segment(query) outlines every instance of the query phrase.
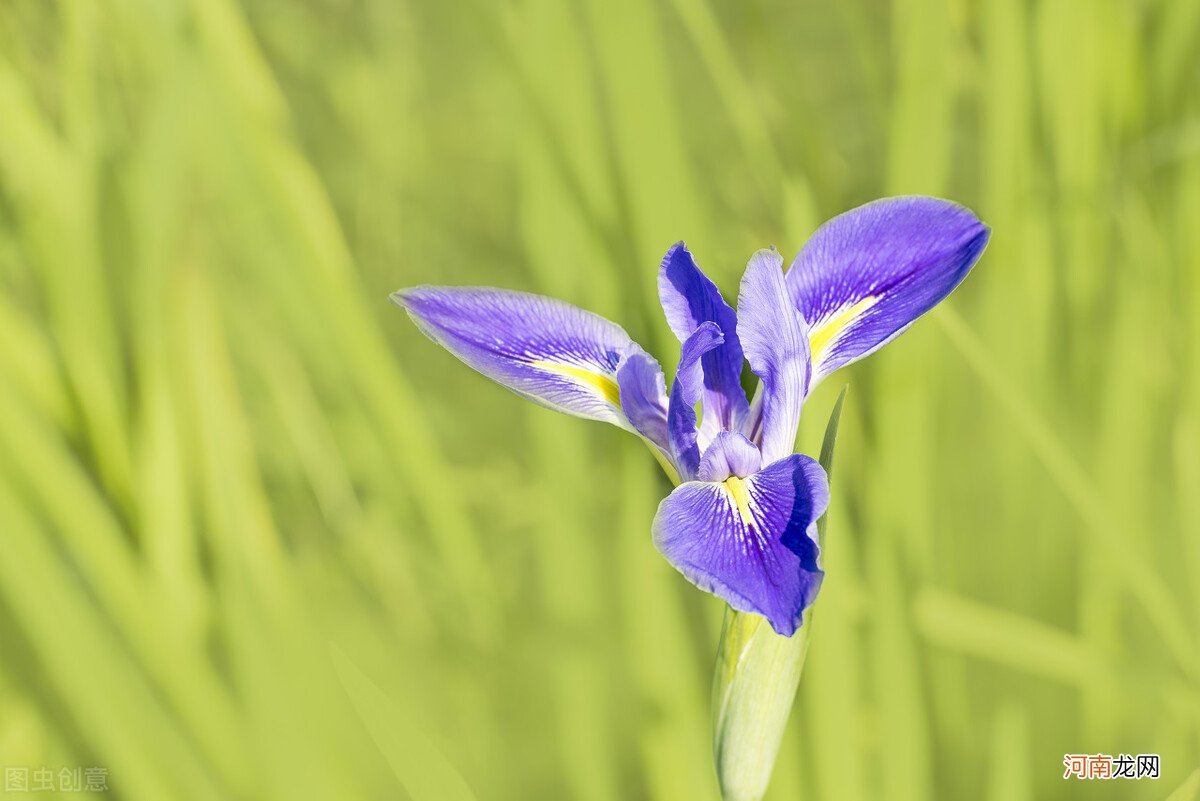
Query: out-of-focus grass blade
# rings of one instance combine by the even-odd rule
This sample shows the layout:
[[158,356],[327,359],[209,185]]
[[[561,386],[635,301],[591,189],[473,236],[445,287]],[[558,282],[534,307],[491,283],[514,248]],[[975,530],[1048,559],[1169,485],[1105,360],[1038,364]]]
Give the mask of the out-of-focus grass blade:
[[[635,264],[629,264],[631,281],[641,274],[637,264],[656,265],[669,245],[687,235],[690,244],[703,252],[709,214],[701,193],[696,191],[698,176],[691,170],[671,82],[667,56],[660,46],[662,31],[655,7],[630,0],[592,0],[584,4],[585,28],[591,35],[598,75],[608,102],[605,123],[611,133],[612,174],[623,205],[624,235],[631,244]],[[640,119],[619,112],[627,106],[641,109]]]
[[[709,76],[726,108],[726,114],[737,135],[749,166],[767,201],[774,205],[781,201],[781,188],[784,176],[783,166],[776,148],[770,137],[770,130],[763,120],[763,115],[756,105],[754,91],[744,77],[727,38],[708,0],[672,0],[676,11],[693,40],[709,72]],[[803,179],[793,176],[789,183],[789,190],[801,197],[808,199],[809,190]]]
[[958,72],[952,60],[955,52],[951,27],[951,16],[940,0],[896,0],[892,5],[893,22],[892,28],[897,86],[892,99],[888,143],[888,171],[886,186],[891,193],[902,194],[923,192],[939,194],[946,185],[952,141],[951,115],[957,88],[953,78]]
[[992,732],[991,758],[989,768],[988,801],[1028,801],[1033,798],[1032,786],[1029,717],[1021,708],[1011,704],[1002,706],[996,716]]
[[188,412],[195,422],[190,448],[196,455],[211,539],[220,570],[247,571],[257,588],[275,603],[287,603],[280,538],[272,520],[249,437],[249,424],[242,406],[216,299],[202,265],[187,265],[177,291],[184,339],[181,343],[180,363],[186,366],[192,405]]
[[415,730],[402,710],[335,645],[330,645],[330,653],[336,673],[360,718],[391,767],[397,779],[414,801],[475,801],[476,797],[465,780],[451,762],[427,739]]
[[1186,0],[1171,0],[1161,4],[1159,20],[1153,44],[1147,47],[1149,66],[1154,79],[1150,83],[1150,89],[1158,95],[1157,99],[1170,107],[1190,73],[1188,66],[1189,58],[1194,65],[1196,33],[1200,27],[1200,5]]
[[56,365],[52,345],[46,340],[38,324],[0,294],[0,364],[6,364],[9,387],[23,394],[58,430],[70,430],[72,423],[68,397]]
[[922,680],[923,664],[909,611],[904,604],[909,590],[904,586],[900,550],[893,537],[876,535],[867,549],[867,575],[872,587],[873,606],[870,615],[871,642],[875,656],[872,675],[882,741],[890,744],[879,753],[882,786],[888,788],[889,798],[919,801],[932,797],[931,755],[932,749],[929,718],[925,713],[927,700]]
[[1103,658],[1074,636],[1012,613],[996,609],[937,589],[924,589],[917,595],[913,611],[918,632],[935,644],[1050,679],[1077,686],[1111,670]]
[[0,559],[0,596],[12,611],[32,649],[49,688],[68,705],[70,724],[79,730],[110,769],[111,785],[126,788],[130,798],[218,798],[227,794],[176,719],[112,635],[109,622],[97,614],[92,601],[80,587],[71,568],[54,553],[50,539],[23,510],[6,483],[0,481],[0,506],[4,520],[4,558]]
[[229,699],[186,644],[160,634],[169,624],[161,609],[146,600],[149,588],[124,541],[120,526],[51,432],[8,394],[0,393],[0,442],[7,452],[21,455],[19,464],[0,463],[0,478],[43,511],[64,548],[73,556],[72,575],[85,581],[117,642],[124,639],[192,727],[203,749],[230,778],[236,774],[236,736],[229,734],[234,719]]
[[1200,797],[1200,768],[1191,774],[1184,782],[1181,786],[1174,791],[1167,797],[1166,801],[1194,801]]
[[819,597],[819,625],[814,627],[812,649],[806,660],[805,675],[800,687],[798,707],[805,720],[802,740],[812,755],[813,783],[817,797],[842,801],[865,801],[871,797],[872,758],[867,747],[868,707],[863,694],[862,666],[868,652],[864,647],[861,634],[861,592],[858,585],[857,555],[844,493],[835,493],[831,508],[837,512],[839,534],[831,543],[822,545],[822,561],[831,567]]
[[[620,485],[621,512],[617,520],[621,546],[617,561],[626,585],[639,587],[638,595],[619,598],[624,642],[623,651],[631,656],[632,691],[646,710],[635,732],[646,796],[657,801],[673,801],[681,798],[716,801],[718,795],[712,771],[700,665],[699,659],[681,658],[692,650],[686,633],[687,621],[677,582],[683,581],[654,550],[649,538],[649,525],[664,482],[642,446],[631,443],[621,453]],[[680,659],[663,660],[662,654],[681,654]]]
[[1176,481],[1173,488],[1179,500],[1180,527],[1187,558],[1196,618],[1200,619],[1200,564],[1200,538],[1194,534],[1200,531],[1200,498],[1192,489],[1200,485],[1200,429],[1193,418],[1183,418],[1177,423],[1173,444]]
[[50,329],[71,388],[88,401],[79,407],[90,455],[98,466],[103,481],[119,503],[127,506],[131,497],[131,465],[126,420],[126,402],[110,293],[98,256],[98,235],[94,218],[96,165],[89,160],[95,154],[73,152],[41,115],[27,89],[0,54],[0,117],[5,120],[6,147],[0,149],[0,182],[18,201],[23,223],[19,229],[28,251],[44,266],[32,274],[43,286],[50,317]]

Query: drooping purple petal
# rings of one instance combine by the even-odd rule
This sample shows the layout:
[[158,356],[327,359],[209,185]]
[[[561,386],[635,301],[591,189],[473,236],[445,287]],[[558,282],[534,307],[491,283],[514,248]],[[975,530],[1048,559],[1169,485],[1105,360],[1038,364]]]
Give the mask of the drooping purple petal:
[[782,268],[782,258],[774,249],[758,251],[750,260],[740,285],[738,332],[752,371],[762,380],[761,399],[756,399],[751,422],[751,433],[757,434],[764,463],[769,464],[793,452],[803,401],[808,390],[810,363],[808,338],[787,289]]
[[840,215],[821,226],[796,257],[786,277],[794,300],[809,327],[813,366],[813,385],[829,373],[881,348],[949,294],[961,282],[984,249],[990,230],[969,210],[952,202],[930,197],[911,196],[877,200]]
[[816,520],[823,514],[829,499],[827,479],[819,464],[806,456],[794,454],[745,479],[731,477],[720,483],[691,482],[680,485],[660,505],[653,524],[655,546],[687,579],[702,589],[716,594],[737,610],[764,615],[778,634],[791,637],[800,624],[803,611],[816,597],[823,575],[818,559]]
[[668,403],[668,436],[669,452],[682,480],[687,481],[694,478],[699,465],[700,457],[697,439],[695,404],[699,402],[703,385],[702,357],[721,345],[723,336],[718,326],[709,320],[700,324],[681,346],[681,356]]
[[606,319],[556,299],[520,292],[488,288],[419,286],[392,294],[392,300],[406,309],[421,331],[474,369],[516,393],[543,406],[580,417],[608,422],[626,428],[630,427],[621,409],[616,367],[631,341],[624,329]]
[[736,329],[737,317],[733,309],[726,303],[717,287],[700,269],[683,243],[679,242],[668,251],[662,262],[658,280],[660,300],[669,326],[682,343],[704,322],[711,321],[718,326],[724,338],[724,343],[703,357],[704,390],[702,427],[709,439],[722,429],[736,429],[742,425],[748,410],[748,404],[740,380],[743,363],[743,356]]
[[724,431],[717,434],[713,441],[703,453],[698,472],[698,480],[705,482],[720,482],[731,476],[744,478],[760,470],[762,463],[762,457],[757,447],[741,433]]
[[667,453],[667,407],[668,401],[662,369],[656,360],[635,343],[629,343],[617,367],[617,382],[619,387],[621,408],[635,431]]

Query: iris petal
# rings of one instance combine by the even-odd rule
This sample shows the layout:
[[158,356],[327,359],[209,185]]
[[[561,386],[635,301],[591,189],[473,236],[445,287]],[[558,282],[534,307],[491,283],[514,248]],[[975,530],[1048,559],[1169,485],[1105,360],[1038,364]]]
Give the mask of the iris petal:
[[514,392],[541,405],[579,417],[604,421],[626,428],[631,427],[621,409],[617,365],[632,341],[621,327],[601,317],[561,301],[527,293],[489,288],[421,286],[392,294],[392,300],[406,309],[420,329],[466,364]]
[[699,402],[703,385],[702,357],[721,345],[723,336],[718,326],[712,322],[703,322],[683,343],[678,367],[669,400],[667,421],[669,452],[681,479],[685,481],[693,479],[698,469],[700,458],[697,435],[695,404]]
[[720,482],[731,476],[743,478],[757,472],[761,468],[762,458],[758,448],[740,433],[724,431],[719,433],[703,454],[698,473],[698,480],[706,482]]
[[744,354],[736,332],[737,315],[723,298],[718,288],[701,270],[684,244],[680,241],[668,251],[661,265],[658,281],[660,299],[668,324],[681,342],[686,341],[703,322],[716,323],[724,338],[723,344],[705,355],[702,362],[704,385],[702,426],[708,440],[720,430],[740,428],[748,411],[748,404],[740,382]]
[[750,260],[740,286],[738,332],[752,370],[761,380],[761,398],[756,398],[751,425],[752,434],[757,435],[764,462],[768,464],[793,452],[803,401],[808,389],[810,364],[809,347],[803,324],[794,307],[782,271],[782,259],[775,250],[760,250]]
[[660,504],[653,526],[655,546],[691,583],[718,596],[738,610],[764,615],[777,633],[789,637],[799,627],[803,611],[815,600],[824,573],[818,563],[816,521],[829,505],[828,479],[817,461],[795,453],[746,478],[731,477],[720,483],[690,482],[680,486]]
[[630,343],[617,366],[617,379],[622,410],[635,431],[666,452],[667,447],[667,397],[662,369],[656,360],[635,343]]
[[985,247],[990,231],[969,209],[938,198],[914,196],[877,200],[847,212],[822,225],[799,253],[788,272],[787,281],[797,307],[808,324],[813,364],[813,385],[829,373],[870,354],[900,334],[919,317],[947,296],[964,278]]

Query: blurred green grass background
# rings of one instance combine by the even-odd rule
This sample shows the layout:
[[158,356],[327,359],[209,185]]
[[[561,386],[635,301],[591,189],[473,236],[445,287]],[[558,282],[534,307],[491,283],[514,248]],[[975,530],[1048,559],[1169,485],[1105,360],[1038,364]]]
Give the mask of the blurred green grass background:
[[[933,193],[971,205],[995,230],[979,267],[948,303],[880,354],[826,383],[809,404],[798,444],[813,454],[837,389],[850,381],[812,649],[770,799],[1164,799],[1200,762],[1200,4],[1192,0],[849,0],[840,3],[691,0],[368,1],[7,0],[0,9],[0,765],[107,767],[113,799],[634,799],[715,801],[706,702],[722,606],[681,580],[651,547],[648,524],[668,485],[634,437],[532,407],[473,374],[420,336],[386,294],[411,283],[480,283],[549,293],[613,318],[670,364],[678,351],[656,308],[655,269],[663,251],[681,237],[730,295],[752,250],[774,243],[790,257],[821,220],[879,195]],[[1065,753],[1161,753],[1162,781],[1063,782]]]

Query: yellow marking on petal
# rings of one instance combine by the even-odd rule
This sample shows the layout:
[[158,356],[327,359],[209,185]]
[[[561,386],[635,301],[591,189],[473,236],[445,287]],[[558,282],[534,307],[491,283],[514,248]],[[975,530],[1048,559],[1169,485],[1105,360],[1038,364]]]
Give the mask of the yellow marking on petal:
[[749,506],[749,496],[747,488],[743,480],[735,476],[730,476],[723,483],[733,500],[739,512],[744,523],[748,527],[753,527],[754,523]]
[[620,409],[620,392],[616,381],[610,376],[587,369],[572,365],[542,360],[532,361],[532,366],[548,371],[573,378],[598,392],[603,398],[616,407]]
[[818,363],[826,350],[854,320],[878,302],[880,296],[868,296],[844,309],[814,328],[809,334],[813,364]]

